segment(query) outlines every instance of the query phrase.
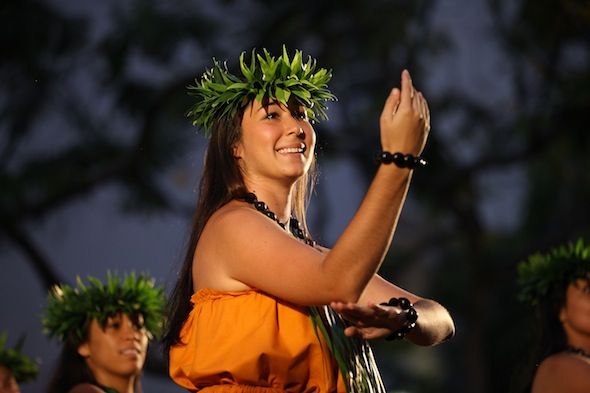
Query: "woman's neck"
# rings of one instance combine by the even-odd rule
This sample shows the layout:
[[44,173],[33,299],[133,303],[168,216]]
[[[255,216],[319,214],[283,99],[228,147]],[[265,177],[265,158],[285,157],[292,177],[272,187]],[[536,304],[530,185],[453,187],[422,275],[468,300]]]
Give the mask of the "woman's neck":
[[564,326],[564,330],[566,331],[568,346],[582,350],[586,353],[590,353],[590,337],[586,334],[575,331],[568,326]]
[[258,200],[262,201],[267,204],[268,208],[275,214],[280,222],[284,223],[288,221],[291,215],[292,210],[292,196],[293,184],[289,185],[284,185],[279,183],[261,182],[255,182],[251,181],[246,183],[247,190],[254,193]]
[[101,380],[97,380],[98,384],[106,387],[115,389],[119,393],[134,393],[135,389],[136,376],[129,377],[125,377],[109,376],[109,378],[101,378]]

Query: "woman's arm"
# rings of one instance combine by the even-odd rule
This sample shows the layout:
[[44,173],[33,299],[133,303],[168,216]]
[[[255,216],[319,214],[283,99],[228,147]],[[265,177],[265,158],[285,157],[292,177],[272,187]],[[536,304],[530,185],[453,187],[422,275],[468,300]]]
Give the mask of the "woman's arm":
[[419,297],[398,287],[376,274],[370,282],[358,303],[341,303],[335,302],[330,305],[354,325],[346,329],[346,334],[350,336],[356,335],[366,339],[383,338],[405,325],[404,313],[397,307],[382,306],[378,304],[388,301],[391,297],[405,297],[411,301],[419,315],[415,326],[405,338],[418,345],[429,346],[438,344],[454,336],[454,323],[448,311],[437,302]]
[[[197,247],[194,271],[195,287],[213,286],[219,289],[245,286],[257,288],[285,300],[302,305],[327,304],[333,301],[356,302],[380,266],[389,247],[408,188],[412,170],[397,167],[392,164],[380,166],[359,209],[350,223],[329,253],[325,254],[298,241],[281,229],[278,225],[244,203],[237,201],[230,202],[213,215],[205,227]],[[384,150],[420,155],[426,140],[428,125],[428,110],[423,96],[414,90],[409,74],[403,71],[401,92],[395,88],[387,99],[380,121],[382,146]],[[217,277],[212,281],[207,282],[202,277]]]
[[[401,169],[392,164],[380,166],[374,179],[359,209],[348,226],[327,255],[324,262],[326,274],[339,278],[333,283],[339,287],[349,289],[338,299],[354,302],[358,300],[368,284],[378,270],[389,248],[408,190],[412,173],[407,169]],[[429,115],[426,103],[421,94],[415,91],[408,71],[402,72],[401,91],[394,89],[387,100],[380,118],[381,142],[384,151],[417,155],[421,153],[424,146],[429,128]]]

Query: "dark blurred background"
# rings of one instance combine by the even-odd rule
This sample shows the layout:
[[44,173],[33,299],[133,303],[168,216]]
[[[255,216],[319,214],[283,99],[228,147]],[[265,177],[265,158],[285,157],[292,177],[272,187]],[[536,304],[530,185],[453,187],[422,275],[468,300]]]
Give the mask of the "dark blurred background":
[[[0,329],[9,332],[10,343],[26,334],[25,353],[40,359],[42,372],[37,382],[21,386],[24,393],[42,391],[60,347],[43,336],[39,319],[49,286],[59,281],[72,283],[77,275],[105,277],[105,271],[147,271],[168,287],[173,282],[182,253],[193,208],[206,139],[192,129],[184,114],[191,102],[184,87],[203,72],[214,57],[234,63],[241,51],[265,47],[276,52],[283,43],[317,57],[320,65],[335,70],[331,88],[340,100],[330,105],[330,121],[317,125],[321,176],[310,209],[311,232],[326,245],[331,246],[356,209],[376,168],[371,159],[378,148],[378,116],[389,89],[398,84],[401,70],[408,67],[415,83],[430,101],[433,128],[424,154],[430,163],[427,169],[416,171],[399,227],[381,274],[405,288],[446,305],[456,321],[456,338],[436,348],[418,348],[406,343],[375,342],[378,361],[390,392],[505,392],[519,385],[533,330],[528,309],[516,301],[515,265],[529,254],[567,240],[590,235],[590,169],[588,113],[590,109],[590,5],[589,1],[505,0],[399,0],[283,1],[249,0],[204,1],[108,0],[3,0],[0,9]],[[158,346],[153,344],[144,378],[144,392],[180,392],[167,378]]]

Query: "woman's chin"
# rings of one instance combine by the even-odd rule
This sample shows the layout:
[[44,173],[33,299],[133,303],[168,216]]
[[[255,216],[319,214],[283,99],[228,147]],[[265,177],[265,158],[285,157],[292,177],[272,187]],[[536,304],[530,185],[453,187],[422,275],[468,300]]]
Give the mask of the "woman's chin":
[[293,181],[296,181],[306,174],[307,170],[306,168],[302,167],[300,168],[292,168],[284,172],[286,178],[287,178]]

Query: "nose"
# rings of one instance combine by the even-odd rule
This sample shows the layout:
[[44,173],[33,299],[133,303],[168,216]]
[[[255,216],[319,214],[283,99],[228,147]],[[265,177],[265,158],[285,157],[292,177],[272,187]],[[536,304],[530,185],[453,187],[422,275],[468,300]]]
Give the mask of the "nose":
[[284,122],[283,125],[285,132],[289,135],[293,134],[298,137],[305,136],[305,132],[301,126],[301,122],[296,118],[294,114],[289,111],[284,111],[287,112],[285,116],[281,116]]
[[124,340],[127,341],[136,343],[140,343],[142,340],[142,334],[140,330],[134,327],[132,327],[126,331],[124,336]]
[[301,139],[304,139],[305,137],[305,132],[302,127],[298,124],[294,124],[290,126],[289,129],[288,135],[294,134],[297,138]]

